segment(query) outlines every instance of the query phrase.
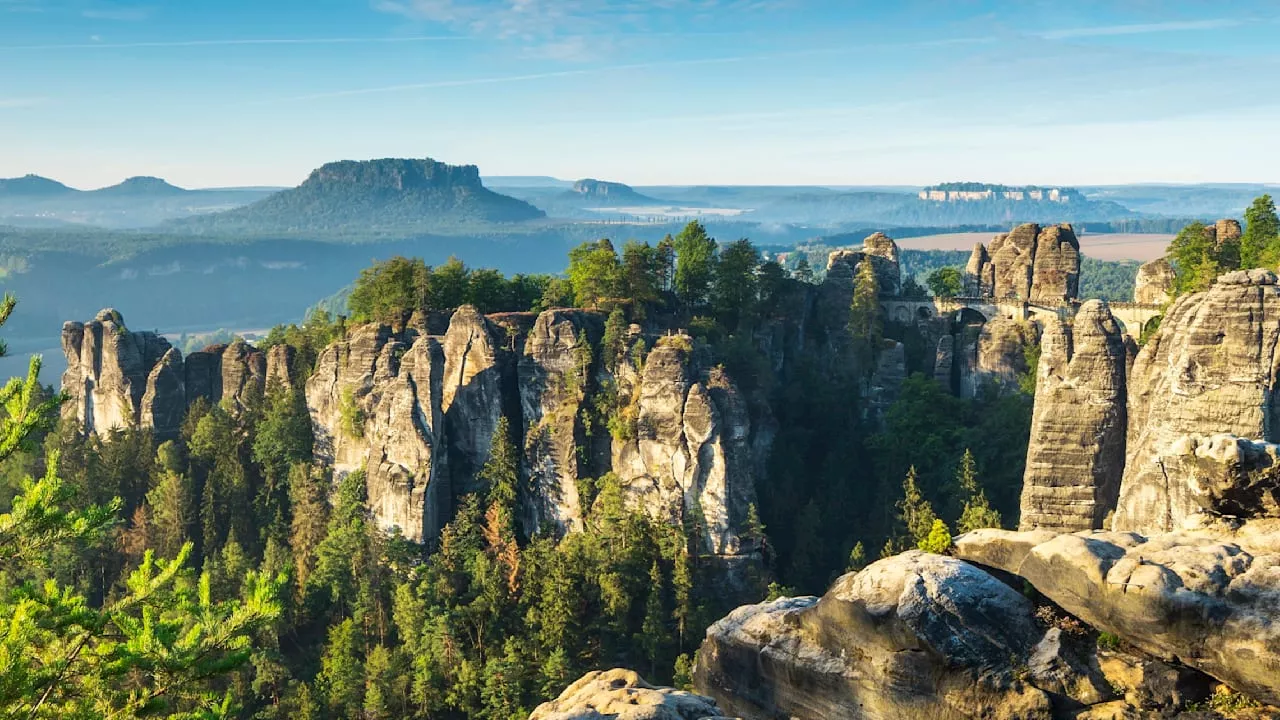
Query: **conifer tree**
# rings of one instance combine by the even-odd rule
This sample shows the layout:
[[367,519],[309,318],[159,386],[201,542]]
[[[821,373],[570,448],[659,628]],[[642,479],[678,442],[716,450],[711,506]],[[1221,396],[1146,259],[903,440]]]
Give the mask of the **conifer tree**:
[[963,533],[982,528],[999,528],[1001,524],[1000,512],[991,507],[984,491],[978,482],[976,463],[970,450],[966,449],[965,453],[957,470],[957,482],[965,495],[965,504],[957,526],[958,531]]
[[873,365],[883,339],[883,325],[880,312],[879,285],[872,261],[865,257],[858,265],[854,289],[849,315],[848,330],[853,349],[854,360],[861,373],[868,375],[874,370]]
[[899,511],[899,521],[906,532],[908,545],[914,545],[928,538],[936,516],[929,501],[924,499],[918,486],[916,468],[911,466],[903,482],[903,498],[896,504]]

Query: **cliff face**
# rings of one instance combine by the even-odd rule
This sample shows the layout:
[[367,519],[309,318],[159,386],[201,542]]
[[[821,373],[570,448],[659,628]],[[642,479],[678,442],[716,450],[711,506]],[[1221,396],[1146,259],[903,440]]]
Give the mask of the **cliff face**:
[[720,555],[740,555],[758,549],[745,546],[739,531],[755,498],[754,480],[755,466],[750,440],[751,428],[746,402],[722,370],[698,371],[689,355],[693,340],[685,335],[661,340],[648,355],[641,375],[628,365],[619,366],[618,385],[621,397],[630,398],[631,406],[623,411],[635,417],[635,437],[615,437],[612,444],[612,466],[626,488],[630,501],[659,520],[674,524],[700,516],[705,530],[701,542],[705,552]]
[[1277,369],[1280,364],[1280,292],[1275,275],[1262,269],[1224,274],[1208,291],[1179,298],[1167,313],[1158,332],[1148,342],[1135,360],[1129,382],[1127,460],[1113,528],[1146,533],[1173,530],[1202,507],[1188,479],[1171,472],[1187,452],[1180,444],[1187,436],[1226,433],[1255,440],[1275,441],[1280,430],[1280,399],[1276,398]]
[[77,420],[86,432],[108,433],[112,430],[139,427],[152,429],[160,437],[171,437],[177,434],[186,406],[181,352],[171,347],[167,339],[150,332],[128,331],[120,312],[105,308],[89,323],[67,322],[62,329],[62,346],[69,367],[62,377],[63,390],[70,398],[63,408],[63,416]]
[[315,371],[306,384],[306,397],[316,439],[315,452],[318,460],[330,464],[339,476],[365,468],[369,505],[381,528],[398,528],[407,539],[420,542],[433,539],[449,516],[450,491],[444,437],[444,423],[441,405],[445,357],[436,338],[397,336],[386,325],[357,328],[348,339],[326,347],[317,360]]
[[524,459],[533,501],[527,510],[526,527],[533,530],[548,524],[563,532],[581,530],[583,513],[577,483],[578,478],[592,477],[591,469],[584,466],[576,448],[586,440],[582,414],[591,382],[596,382],[598,369],[592,348],[602,335],[602,322],[598,315],[578,310],[551,310],[541,314],[528,336],[518,367],[520,404],[524,423]]
[[1021,505],[1021,528],[1044,528],[1067,532],[1101,528],[1105,516],[1114,509],[1124,468],[1127,349],[1119,327],[1105,302],[1094,300],[1083,303],[1072,323],[1049,321],[1042,338],[1033,415]]
[[442,343],[445,364],[441,403],[448,435],[451,466],[456,492],[468,492],[480,489],[473,478],[489,456],[491,439],[504,412],[504,394],[508,376],[514,369],[514,359],[501,342],[506,333],[470,305],[459,308],[453,315]]
[[1176,278],[1175,272],[1166,258],[1160,258],[1141,265],[1138,270],[1135,280],[1134,302],[1150,304],[1165,304],[1171,299]]

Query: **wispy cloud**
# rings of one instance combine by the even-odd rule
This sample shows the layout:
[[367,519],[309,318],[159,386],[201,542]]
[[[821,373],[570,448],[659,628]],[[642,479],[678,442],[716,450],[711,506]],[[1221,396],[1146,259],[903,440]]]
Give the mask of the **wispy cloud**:
[[358,44],[373,44],[460,41],[469,40],[465,37],[453,35],[423,35],[421,36],[322,38],[255,38],[138,42],[127,42],[121,43],[101,42],[5,46],[0,46],[0,50],[44,50],[132,48],[172,48],[195,47],[293,45]]
[[1120,36],[1172,32],[1213,30],[1238,26],[1242,24],[1241,20],[1225,18],[1191,21],[1174,21],[1158,23],[1118,25],[1050,30],[1035,34],[1044,39],[1064,39],[1094,37]]
[[[666,68],[768,61],[780,59],[858,53],[871,51],[920,47],[937,44],[931,40],[922,42],[888,43],[817,48],[760,54],[594,66],[586,68],[525,74],[436,81],[330,91],[256,101],[248,104],[261,105],[421,90],[524,82],[632,71]],[[963,44],[988,42],[982,38],[956,38],[947,44]]]

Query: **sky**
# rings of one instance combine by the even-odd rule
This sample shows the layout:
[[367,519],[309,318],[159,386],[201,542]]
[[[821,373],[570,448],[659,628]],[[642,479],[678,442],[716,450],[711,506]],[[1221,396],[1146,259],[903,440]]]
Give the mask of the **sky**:
[[87,190],[137,175],[159,176],[184,187],[295,185],[325,161],[387,157],[429,157],[455,164],[477,164],[484,175],[549,175],[567,179],[591,177],[635,184],[928,184],[954,180],[1072,185],[1144,182],[1280,182],[1280,4],[1272,0],[934,0],[40,0],[0,0],[0,178],[38,173]]

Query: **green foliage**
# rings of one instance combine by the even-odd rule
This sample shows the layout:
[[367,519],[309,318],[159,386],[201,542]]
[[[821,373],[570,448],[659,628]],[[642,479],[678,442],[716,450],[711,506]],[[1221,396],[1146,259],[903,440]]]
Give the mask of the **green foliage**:
[[343,432],[350,438],[359,439],[364,437],[365,425],[367,420],[365,412],[356,398],[354,392],[351,388],[345,388],[341,393],[339,410],[340,416],[340,425]]
[[852,342],[854,359],[861,372],[868,375],[874,370],[873,363],[883,341],[883,320],[881,314],[879,296],[880,290],[873,264],[870,260],[865,259],[858,265],[849,315],[848,330]]
[[867,564],[867,559],[865,549],[862,542],[858,541],[851,550],[846,568],[846,572],[856,572],[865,568]]
[[1108,632],[1100,632],[1097,638],[1096,644],[1099,650],[1117,651],[1121,646],[1122,642],[1118,635]]
[[952,547],[952,536],[945,522],[940,519],[934,519],[926,537],[920,540],[917,545],[918,549],[927,552],[937,554],[946,554]]
[[956,526],[960,534],[982,528],[1001,528],[1001,514],[991,507],[978,478],[976,462],[971,451],[967,447],[956,472],[956,483],[965,495],[964,508]]
[[584,243],[570,251],[568,268],[566,274],[573,289],[576,306],[592,308],[599,307],[602,302],[620,297],[622,289],[623,269],[613,245],[607,238],[594,242]]
[[729,330],[737,330],[742,323],[752,321],[756,312],[758,285],[756,273],[760,263],[759,253],[749,240],[743,239],[730,243],[720,250],[719,255],[713,266],[713,278],[710,292],[711,306],[718,320]]
[[944,267],[931,272],[926,279],[926,285],[934,296],[948,298],[961,295],[964,290],[964,280],[961,271],[953,267]]
[[483,313],[532,310],[543,300],[553,279],[548,276],[518,274],[508,278],[493,269],[470,269],[455,257],[435,268],[426,265],[421,259],[396,256],[364,269],[351,290],[346,302],[352,321],[358,323],[375,322],[402,328],[415,313],[424,314],[434,311],[449,312],[464,304],[471,304]]
[[1241,267],[1247,268],[1273,266],[1280,261],[1280,218],[1278,218],[1274,201],[1270,195],[1265,194],[1255,199],[1244,215],[1245,227],[1240,243],[1240,253]]
[[714,277],[717,252],[717,243],[708,234],[705,227],[700,223],[696,221],[690,223],[673,239],[673,247],[676,257],[673,281],[673,288],[683,307],[690,311],[700,309],[706,304]]

